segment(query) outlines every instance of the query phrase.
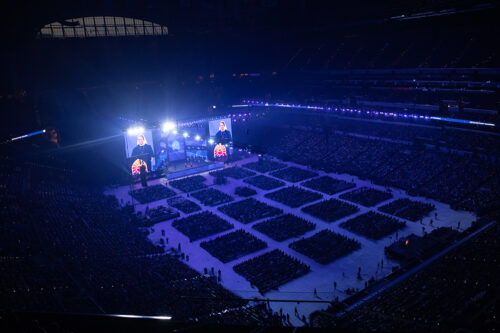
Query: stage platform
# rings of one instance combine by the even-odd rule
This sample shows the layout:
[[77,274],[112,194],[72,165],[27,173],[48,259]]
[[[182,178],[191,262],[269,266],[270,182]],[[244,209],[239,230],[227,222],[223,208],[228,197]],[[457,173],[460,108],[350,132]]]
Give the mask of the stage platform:
[[166,180],[172,180],[183,177],[187,176],[201,173],[218,169],[224,168],[224,162],[207,162],[205,161],[193,163],[193,167],[191,164],[186,165],[184,160],[179,162],[169,165],[168,170],[164,173]]

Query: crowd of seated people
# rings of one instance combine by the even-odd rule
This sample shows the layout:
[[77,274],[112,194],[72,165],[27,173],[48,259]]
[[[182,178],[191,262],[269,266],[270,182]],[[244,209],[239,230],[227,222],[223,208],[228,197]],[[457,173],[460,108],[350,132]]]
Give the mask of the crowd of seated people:
[[62,255],[68,258],[73,258],[103,256],[120,248],[123,255],[131,254],[154,253],[162,250],[143,240],[144,236],[131,221],[130,212],[122,211],[115,197],[105,196],[97,191],[83,188],[72,187],[58,183],[41,182],[22,198],[2,198],[3,207],[1,211],[3,221],[8,221],[3,232],[2,248],[6,251],[14,250],[31,254],[36,254],[46,251],[64,249]]
[[354,183],[341,180],[337,179],[327,176],[324,176],[303,182],[301,185],[309,188],[326,194],[331,195],[356,187]]
[[292,238],[300,236],[310,231],[315,229],[316,225],[313,223],[291,214],[284,214],[262,222],[257,223],[251,227],[258,231],[279,242]]
[[393,287],[377,295],[372,299],[344,315],[338,317],[330,315],[337,311],[332,308],[328,309],[329,317],[316,312],[312,317],[312,326],[346,328],[355,331],[394,331],[417,332],[425,331],[446,332],[461,330],[488,332],[494,331],[498,324],[498,316],[494,315],[497,305],[499,278],[498,274],[491,274],[491,268],[497,265],[500,251],[498,239],[500,230],[497,223],[466,242]]
[[196,192],[190,195],[200,201],[203,205],[208,206],[216,206],[225,203],[230,202],[234,200],[231,196],[216,189],[212,188],[207,188],[207,189]]
[[461,237],[458,231],[450,227],[440,227],[432,230],[430,233],[424,232],[422,237],[413,233],[404,237],[398,239],[397,234],[394,242],[384,248],[384,252],[387,257],[399,261],[404,265],[416,260],[424,260],[436,254],[444,249]]
[[284,318],[277,312],[273,313],[269,306],[265,302],[261,302],[255,305],[250,305],[250,304],[231,309],[227,309],[224,313],[216,313],[199,318],[199,322],[210,324],[257,326],[276,327],[283,326],[284,322]]
[[385,192],[380,191],[372,188],[363,187],[340,195],[339,198],[360,204],[367,207],[371,207],[376,205],[381,202],[385,201],[392,198],[392,194]]
[[359,211],[358,207],[354,205],[332,198],[332,199],[325,200],[318,203],[307,206],[302,208],[302,211],[313,216],[318,218],[326,222],[333,222],[349,215],[351,215]]
[[188,237],[191,242],[231,229],[235,226],[224,220],[218,216],[208,211],[203,211],[203,212],[191,215],[187,217],[173,221],[172,226]]
[[434,210],[435,210],[435,205],[418,201],[413,201],[407,198],[401,198],[403,199],[398,199],[378,208],[379,211],[412,221],[414,222],[420,220]]
[[0,193],[0,217],[2,221],[0,236],[0,286],[2,293],[0,308],[15,311],[26,311],[64,313],[109,313],[163,315],[167,314],[180,321],[196,321],[198,317],[244,306],[248,303],[225,289],[213,279],[205,277],[149,241],[146,234],[131,223],[130,208],[122,208],[114,197],[104,196],[100,190],[74,181],[64,184],[58,179],[31,179],[24,196]]
[[364,236],[373,240],[378,240],[396,231],[405,227],[406,223],[398,220],[394,218],[371,211],[361,215],[359,215],[340,224],[341,227],[356,234]]
[[258,188],[265,190],[271,190],[280,187],[285,186],[285,182],[263,175],[258,175],[256,176],[244,179],[244,183],[245,182]]
[[311,171],[303,169],[296,167],[289,167],[287,168],[278,170],[270,173],[271,176],[288,181],[293,183],[302,181],[306,179],[312,178],[318,175],[316,172]]
[[89,313],[96,313],[100,311],[90,300],[86,294],[79,289],[77,284],[70,277],[65,265],[44,263],[46,264],[35,263],[31,257],[15,255],[10,252],[0,254],[1,261],[0,262],[0,288],[2,288],[2,297],[0,304],[0,309],[11,309],[15,311],[39,311],[56,312],[71,311]]
[[489,208],[500,207],[500,173],[497,173],[490,178],[487,182],[477,189],[469,196],[459,203],[456,206],[461,209],[477,212],[479,214],[488,214]]
[[192,201],[179,196],[180,197],[175,197],[167,199],[167,203],[168,205],[177,209],[181,211],[186,214],[188,214],[201,210],[201,207],[196,203]]
[[242,197],[249,197],[254,195],[258,193],[253,189],[247,186],[239,186],[235,188],[235,194]]
[[176,193],[170,189],[165,186],[159,184],[129,191],[129,193],[131,196],[142,204],[156,201],[170,197],[176,195]]
[[226,263],[237,259],[248,254],[261,250],[267,247],[267,243],[257,238],[251,234],[245,231],[240,229],[225,235],[219,236],[212,240],[208,241],[204,241],[200,243],[200,246],[222,262]]
[[[365,119],[364,115],[359,119],[346,117],[341,119],[333,117],[329,119],[322,117],[313,117],[305,118],[298,116],[295,120],[291,115],[291,120],[301,124],[306,125],[319,130],[311,131],[305,131],[301,129],[293,129],[281,130],[278,136],[281,145],[293,154],[288,159],[284,153],[282,157],[293,161],[302,157],[304,161],[309,160],[318,160],[322,158],[321,154],[326,152],[325,141],[334,148],[341,147],[344,142],[343,138],[347,135],[362,138],[370,139],[370,147],[378,148],[378,141],[382,139],[393,144],[395,149],[399,150],[401,145],[407,145],[419,140],[427,143],[434,144],[444,147],[461,151],[491,154],[495,156],[500,156],[500,148],[498,148],[498,138],[485,132],[459,130],[452,128],[439,126],[439,124],[425,124],[425,126],[408,126],[412,124],[393,123],[390,117],[384,117],[378,116],[373,119]],[[279,147],[274,147],[271,143],[269,152],[274,155],[284,151]],[[386,147],[383,151],[372,149],[370,153],[385,155]],[[311,149],[311,153],[304,155],[300,153]],[[317,155],[315,159],[310,159],[313,152]],[[380,120],[376,122],[359,120]],[[398,108],[392,111],[401,112]],[[311,145],[315,143],[320,146]]]
[[290,248],[311,258],[321,264],[327,264],[361,248],[361,244],[357,241],[325,229],[308,238],[302,238],[289,244]]
[[262,159],[257,162],[252,162],[244,164],[243,167],[262,173],[266,173],[272,171],[273,171],[287,167],[287,165],[283,163],[278,162],[266,159]]
[[181,191],[186,193],[196,191],[201,189],[205,189],[207,187],[204,183],[205,179],[206,180],[203,176],[199,175],[195,175],[197,176],[193,176],[175,180],[170,181],[169,184],[173,187]]
[[[417,144],[410,144],[420,137],[437,130],[423,127],[395,126],[388,124],[360,124],[356,126],[369,129],[373,127],[385,127],[385,131],[381,130],[376,136],[360,135],[327,129],[320,123],[316,125],[323,131],[307,131],[295,129],[283,133],[281,139],[269,145],[270,153],[278,157],[328,172],[345,173],[367,179],[384,186],[391,186],[403,189],[413,196],[424,196],[450,204],[452,208],[480,211],[491,211],[497,201],[498,193],[491,187],[487,185],[490,180],[494,181],[499,177],[500,165],[498,159],[494,158],[495,150],[484,151],[480,154],[476,153],[472,154],[434,149]],[[460,130],[460,133],[447,133],[452,137],[447,139],[451,141],[462,140],[458,135],[474,135]],[[404,132],[409,143],[397,142],[398,127]],[[436,146],[442,145],[442,139],[433,139],[432,143]],[[488,200],[480,200],[481,197],[491,198]]]
[[221,170],[213,171],[209,173],[211,176],[216,177],[217,175],[221,175],[225,177],[228,177],[236,179],[241,179],[255,175],[255,172],[250,171],[243,168],[237,167],[232,167],[228,168],[225,168]]
[[271,290],[276,289],[280,286],[304,275],[310,271],[310,267],[298,260],[286,254],[278,249],[271,251],[243,262],[233,267],[234,271],[245,278],[263,294]]
[[253,198],[249,198],[243,200],[219,207],[218,206],[218,210],[240,222],[246,224],[265,218],[268,218],[282,213],[282,210],[278,208],[270,206]]
[[16,167],[15,163],[11,161],[4,162],[0,167],[0,193],[4,195],[4,196],[10,194],[14,195],[18,195],[22,191],[23,177],[22,170]]
[[125,206],[123,210],[129,209],[132,215],[133,213],[132,220],[136,226],[141,227],[149,227],[159,222],[169,220],[176,218],[180,216],[179,212],[161,205],[151,209],[147,206],[144,214],[140,211],[134,212],[133,206]]
[[176,211],[171,208],[169,208],[161,205],[152,209],[146,208],[145,214],[147,219],[148,219],[153,223],[160,221],[168,220],[176,218],[180,216],[180,214]]
[[[244,305],[245,303],[226,290],[213,279],[204,276],[195,271],[177,259],[169,255],[159,255],[161,256],[146,257],[135,260],[126,260],[122,257],[115,258],[113,262],[96,262],[99,266],[94,268],[95,263],[91,263],[92,274],[87,274],[89,267],[88,262],[79,263],[79,267],[75,268],[76,274],[83,276],[82,285],[91,290],[100,290],[98,292],[91,294],[94,300],[106,313],[159,314],[163,315],[167,314],[182,321],[192,320],[198,316],[221,311],[225,309]],[[222,308],[212,296],[227,298],[227,306]],[[198,297],[205,297],[213,300],[200,301]]]
[[290,207],[294,208],[299,207],[305,204],[322,199],[322,195],[316,192],[308,191],[296,186],[289,186],[270,193],[265,194],[265,197],[270,199],[284,204]]

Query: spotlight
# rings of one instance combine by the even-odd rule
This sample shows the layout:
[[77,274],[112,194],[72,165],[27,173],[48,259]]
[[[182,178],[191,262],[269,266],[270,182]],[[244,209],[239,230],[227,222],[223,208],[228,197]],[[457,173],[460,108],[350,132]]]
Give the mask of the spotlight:
[[132,127],[127,130],[127,134],[132,135],[134,135],[143,134],[145,130],[144,131],[144,127]]
[[167,133],[175,129],[176,126],[174,122],[168,121],[162,125],[162,128],[163,132]]
[[212,139],[210,139],[208,140],[209,144],[213,144],[214,142],[214,140]]
[[202,138],[198,135],[196,135],[195,138],[196,141],[200,141],[201,139]]
[[176,135],[177,133],[178,135],[178,132],[175,128],[172,133]]
[[187,138],[189,136],[187,132],[184,132],[183,134],[184,138]]

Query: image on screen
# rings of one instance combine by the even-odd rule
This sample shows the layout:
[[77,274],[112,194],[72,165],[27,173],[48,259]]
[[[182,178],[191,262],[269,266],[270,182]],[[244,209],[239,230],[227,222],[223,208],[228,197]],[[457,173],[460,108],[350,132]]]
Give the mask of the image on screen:
[[231,118],[224,118],[208,122],[210,139],[213,140],[212,149],[210,149],[210,153],[211,159],[218,161],[226,161],[231,154],[232,150],[232,135]]
[[207,160],[207,140],[206,136],[207,132],[207,123],[202,123],[195,126],[186,128],[179,132],[183,133],[185,132],[189,134],[185,139],[186,158],[192,160],[192,159],[199,160]]
[[150,172],[155,170],[155,155],[153,147],[154,147],[153,143],[152,132],[151,130],[147,130],[143,133],[134,135],[125,134],[125,141],[126,155],[130,172],[133,174],[138,174],[142,165],[146,166],[146,172]]

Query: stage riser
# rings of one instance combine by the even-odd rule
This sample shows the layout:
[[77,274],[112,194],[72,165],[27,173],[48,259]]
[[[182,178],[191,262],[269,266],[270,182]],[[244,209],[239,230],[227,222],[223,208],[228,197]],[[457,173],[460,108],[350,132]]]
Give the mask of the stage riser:
[[191,175],[209,171],[219,169],[224,167],[224,162],[217,162],[219,163],[215,163],[202,166],[183,170],[181,171],[176,172],[172,172],[166,175],[167,180],[171,180]]

